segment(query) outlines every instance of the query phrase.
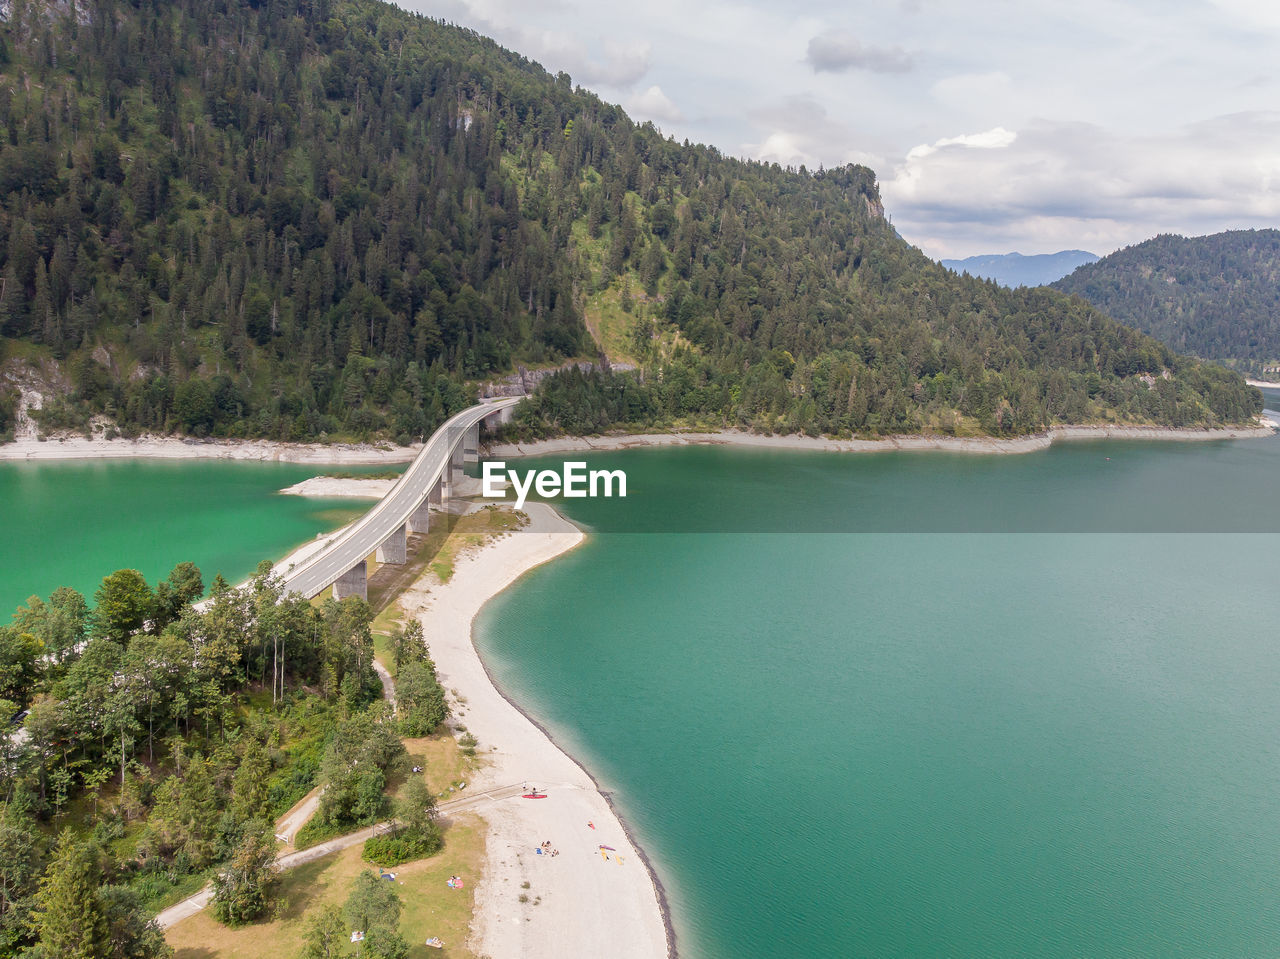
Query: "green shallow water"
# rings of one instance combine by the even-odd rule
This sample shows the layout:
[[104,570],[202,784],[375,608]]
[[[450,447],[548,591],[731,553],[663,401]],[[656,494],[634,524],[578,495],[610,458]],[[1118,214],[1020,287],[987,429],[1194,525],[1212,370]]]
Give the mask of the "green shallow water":
[[90,601],[102,577],[119,568],[138,568],[152,585],[180,561],[193,561],[201,568],[207,586],[218,572],[233,583],[249,575],[262,559],[277,559],[302,542],[345,523],[368,507],[366,502],[276,495],[276,491],[323,471],[322,466],[212,460],[117,460],[0,463],[0,522],[5,548],[0,551],[0,613],[7,622],[8,612],[34,594],[45,598],[58,586],[69,585],[81,590]]
[[[488,606],[478,621],[478,642],[497,679],[611,790],[668,889],[681,956],[708,959],[790,956],[1255,956],[1280,949],[1280,651],[1277,647],[1280,439],[1218,444],[1115,443],[1063,446],[1027,457],[891,456],[854,458],[734,449],[640,450],[588,459],[627,470],[633,494],[623,501],[577,501],[566,510],[594,531],[585,546],[534,573]],[[669,532],[691,518],[706,533]]]

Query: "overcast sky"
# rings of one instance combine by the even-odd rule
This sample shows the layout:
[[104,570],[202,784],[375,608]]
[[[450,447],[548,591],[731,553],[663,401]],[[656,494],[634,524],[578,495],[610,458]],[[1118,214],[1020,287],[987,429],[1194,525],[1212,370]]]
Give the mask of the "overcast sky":
[[888,213],[903,237],[937,258],[1017,251],[1027,254],[1078,248],[1102,254],[1165,231],[1195,235],[1233,228],[1280,226],[1280,4],[1269,0],[964,0],[807,0],[769,3],[750,0],[400,0],[401,6],[474,28],[599,94],[680,139],[711,143],[727,154],[815,168],[859,161],[876,170]]

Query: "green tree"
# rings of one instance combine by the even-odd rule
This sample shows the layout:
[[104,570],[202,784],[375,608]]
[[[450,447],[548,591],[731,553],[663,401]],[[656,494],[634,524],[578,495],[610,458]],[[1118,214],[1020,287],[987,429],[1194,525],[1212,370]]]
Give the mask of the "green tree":
[[412,619],[404,626],[397,625],[393,628],[389,637],[389,643],[393,661],[393,674],[398,676],[403,663],[425,658],[428,654],[423,634],[423,628],[420,620]]
[[201,869],[213,862],[217,851],[216,842],[220,802],[209,761],[193,755],[186,763],[183,777],[171,776],[164,780],[156,790],[154,805],[143,836],[139,843],[140,850],[174,864],[182,871]]
[[14,613],[14,627],[32,634],[42,642],[45,653],[53,656],[57,662],[61,663],[71,656],[85,640],[89,611],[83,596],[76,590],[66,587],[59,587],[50,597],[47,603],[43,602],[36,596],[30,597],[26,606],[19,607]]
[[396,686],[397,704],[401,718],[401,731],[409,736],[425,736],[433,732],[446,718],[448,711],[443,687],[439,684],[432,662],[410,661],[402,667]]
[[54,858],[40,883],[33,919],[41,955],[55,959],[108,959],[112,954],[108,920],[98,896],[101,879],[100,867],[89,846],[78,841],[68,830],[59,837]]
[[204,586],[200,570],[194,563],[184,562],[174,567],[166,579],[157,585],[153,602],[152,619],[152,632],[159,632],[179,618],[183,610],[197,600],[203,594]]
[[39,835],[34,822],[18,802],[9,802],[0,807],[0,952],[13,952],[27,937],[27,924],[32,909],[41,871],[41,861]]
[[396,804],[396,819],[400,828],[413,835],[429,835],[434,831],[439,833],[436,821],[437,813],[435,798],[424,780],[420,777],[413,777],[406,783]]
[[174,400],[174,413],[181,428],[186,433],[197,436],[207,436],[211,431],[215,422],[216,410],[215,401],[208,382],[201,378],[195,377],[184,382],[176,389]]
[[[0,627],[0,698],[24,707],[30,703],[39,677],[43,645],[35,636],[12,627]],[[8,716],[1,717],[7,722]]]
[[387,806],[385,794],[386,771],[390,765],[403,759],[404,747],[384,704],[376,704],[371,708],[354,714],[340,722],[326,750],[321,764],[320,777],[325,786],[318,812],[321,821],[335,825],[372,823],[385,813]]
[[272,770],[271,758],[266,746],[255,737],[250,736],[236,768],[232,782],[231,812],[238,820],[266,819],[270,813],[270,777]]
[[107,638],[122,644],[126,643],[131,635],[141,627],[151,612],[153,605],[153,593],[140,572],[132,569],[121,569],[104,578],[95,595],[95,605],[92,616],[93,632],[95,636]]
[[351,929],[365,933],[362,955],[374,959],[403,959],[409,948],[398,933],[401,905],[399,898],[391,884],[381,880],[367,869],[357,876],[342,911]]
[[422,777],[415,777],[408,781],[396,806],[396,824],[392,832],[370,837],[364,844],[363,859],[388,867],[432,855],[443,847],[443,838],[437,821],[435,800]]
[[299,959],[343,959],[350,954],[346,948],[349,941],[349,934],[340,908],[335,905],[326,905],[315,914],[308,923],[304,948],[299,954]]
[[256,826],[248,829],[227,867],[214,877],[213,912],[218,921],[231,926],[238,926],[262,918],[271,909],[273,889],[278,877],[274,867],[275,846],[270,824],[259,821]]
[[113,884],[103,886],[99,891],[98,898],[107,922],[110,956],[114,959],[171,959],[175,953],[165,940],[164,933],[143,907],[136,891],[126,886]]

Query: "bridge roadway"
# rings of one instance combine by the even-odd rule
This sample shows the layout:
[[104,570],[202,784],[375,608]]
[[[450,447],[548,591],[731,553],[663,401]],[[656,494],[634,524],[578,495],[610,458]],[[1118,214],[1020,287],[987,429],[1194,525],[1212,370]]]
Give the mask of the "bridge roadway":
[[[454,415],[439,428],[390,491],[368,512],[322,550],[290,569],[277,569],[286,594],[292,592],[310,598],[331,585],[363,564],[368,556],[398,536],[401,545],[399,562],[403,563],[404,530],[411,517],[427,507],[428,496],[439,483],[447,490],[453,481],[449,473],[453,463],[461,464],[461,449],[468,436],[475,437],[480,422],[519,402],[523,396],[476,405]],[[353,592],[364,595],[364,578],[361,574]]]

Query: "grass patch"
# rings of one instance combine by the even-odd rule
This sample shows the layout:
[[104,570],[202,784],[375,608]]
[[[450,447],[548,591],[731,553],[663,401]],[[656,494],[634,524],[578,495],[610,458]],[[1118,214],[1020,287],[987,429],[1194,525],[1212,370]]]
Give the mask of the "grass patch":
[[[466,756],[453,736],[446,732],[440,732],[428,737],[403,739],[408,756],[407,768],[418,766],[423,767],[428,786],[439,801],[446,801],[466,792],[457,788],[459,782],[470,782],[474,762]],[[406,775],[396,775],[389,782],[389,790],[395,799],[410,775],[415,775],[410,772]]]
[[442,583],[447,583],[452,577],[454,570],[453,557],[441,559],[430,564],[431,571],[439,578]]
[[[176,952],[175,959],[231,959],[286,959],[298,952],[305,935],[308,918],[327,903],[342,905],[357,874],[370,867],[361,861],[362,847],[356,846],[284,873],[278,892],[284,903],[274,920],[232,930],[217,923],[208,909],[171,927],[165,937]],[[438,936],[447,944],[443,955],[465,959],[477,959],[466,945],[474,901],[474,887],[480,873],[484,850],[483,822],[473,815],[459,816],[445,834],[445,848],[434,856],[395,868],[395,889],[403,904],[400,931],[410,945],[409,959],[437,958],[443,953],[423,945],[427,937]],[[458,891],[444,885],[451,875],[462,875],[466,886]]]
[[[403,591],[419,579],[447,541],[458,521],[457,517],[449,513],[432,512],[430,531],[426,534],[413,534],[408,537],[406,562],[404,566],[379,565],[368,580],[368,601],[375,614],[373,629],[386,629],[389,633],[389,623],[404,616],[395,601]],[[390,611],[389,617],[383,615]]]
[[[611,362],[637,363],[635,329],[642,320],[648,300],[637,274],[628,270],[625,280],[620,276],[607,288],[587,298],[583,312],[584,321],[596,342]],[[630,311],[624,307],[624,286],[628,289],[632,302]]]
[[140,897],[143,908],[149,913],[156,913],[195,894],[209,882],[217,868],[212,867],[198,873],[179,876],[171,880],[168,874],[161,872],[146,874],[134,879],[130,884]]
[[490,505],[461,517],[429,567],[444,582],[448,582],[454,572],[456,561],[464,552],[482,545],[491,537],[521,528],[529,522],[525,513]]

